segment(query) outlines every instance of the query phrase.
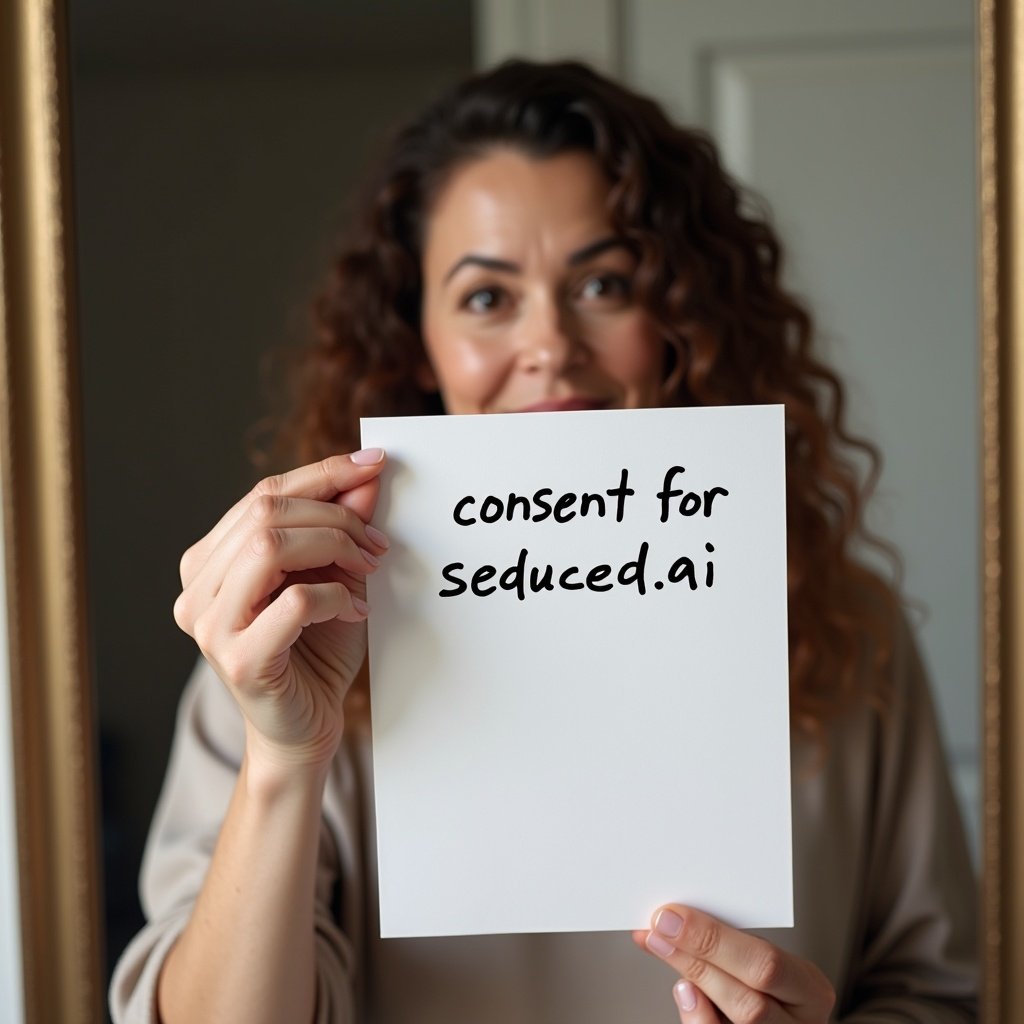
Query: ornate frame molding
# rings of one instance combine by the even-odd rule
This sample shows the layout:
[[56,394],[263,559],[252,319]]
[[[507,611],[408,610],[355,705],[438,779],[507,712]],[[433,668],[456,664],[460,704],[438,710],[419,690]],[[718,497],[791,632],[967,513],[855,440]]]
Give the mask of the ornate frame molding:
[[1024,264],[1021,251],[1024,233],[1024,5],[1023,0],[980,0],[978,11],[978,88],[983,452],[984,680],[984,819],[982,928],[984,1020],[1009,1024],[1024,1018],[1024,871],[1024,704],[1020,687],[1023,650],[1020,629],[1024,575],[1024,425]]
[[0,464],[5,548],[25,1015],[28,1022],[102,1020],[97,812],[91,672],[87,625],[75,296],[67,41],[64,7],[49,0],[10,0],[0,6],[0,426]]

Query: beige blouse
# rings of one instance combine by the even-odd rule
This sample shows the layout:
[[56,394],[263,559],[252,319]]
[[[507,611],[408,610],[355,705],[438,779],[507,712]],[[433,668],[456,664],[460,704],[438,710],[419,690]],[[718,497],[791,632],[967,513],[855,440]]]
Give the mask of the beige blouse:
[[[893,703],[884,716],[865,708],[841,718],[829,730],[827,759],[818,764],[810,745],[795,737],[793,748],[793,841],[796,927],[759,933],[786,949],[816,962],[837,989],[837,1022],[959,1022],[976,1020],[975,882],[937,733],[929,692],[909,629],[901,627],[892,663]],[[637,948],[627,933],[512,935],[380,940],[377,919],[376,865],[369,741],[361,731],[344,739],[325,788],[316,897],[319,1024],[451,1024],[461,1022],[678,1024],[672,996],[673,970]],[[115,1024],[156,1024],[155,982],[164,958],[186,923],[204,878],[241,762],[245,737],[241,717],[230,695],[205,660],[200,659],[182,695],[168,771],[149,835],[139,886],[148,923],[127,948],[117,965],[108,996]]]

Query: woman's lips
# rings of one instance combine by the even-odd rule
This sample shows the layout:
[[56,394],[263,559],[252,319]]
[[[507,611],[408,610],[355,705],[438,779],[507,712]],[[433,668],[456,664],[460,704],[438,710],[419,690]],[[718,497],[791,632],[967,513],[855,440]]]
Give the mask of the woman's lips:
[[584,396],[573,396],[573,397],[557,399],[553,398],[545,399],[533,404],[520,408],[516,412],[583,411],[601,409],[607,407],[608,401]]

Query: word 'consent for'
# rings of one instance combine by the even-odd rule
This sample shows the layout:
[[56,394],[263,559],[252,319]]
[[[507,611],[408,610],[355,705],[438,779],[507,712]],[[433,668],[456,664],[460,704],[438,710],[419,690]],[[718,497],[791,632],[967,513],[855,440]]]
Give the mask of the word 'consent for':
[[[607,592],[618,586],[635,586],[641,596],[648,592],[648,559],[650,543],[643,540],[636,556],[616,569],[604,562],[585,571],[575,564],[558,570],[552,564],[530,565],[528,548],[522,548],[516,562],[501,571],[494,565],[482,565],[468,574],[464,562],[449,562],[442,570],[442,576],[449,585],[438,592],[440,597],[456,597],[467,593],[484,598],[503,590],[515,593],[521,602],[529,594],[559,590]],[[618,485],[601,492],[567,492],[556,497],[552,488],[542,487],[529,496],[511,492],[504,498],[491,494],[481,499],[469,494],[457,500],[452,513],[454,522],[463,528],[517,521],[567,523],[592,516],[603,518],[613,513],[616,524],[624,521],[628,500],[637,494],[629,484],[629,470],[622,468]],[[660,524],[666,524],[672,516],[711,518],[716,500],[729,496],[729,491],[720,485],[701,490],[690,490],[675,481],[686,469],[676,464],[665,471],[662,487],[655,496],[660,504]],[[699,562],[688,556],[676,557],[652,586],[657,591],[669,584],[686,583],[690,590],[714,586],[713,544],[706,541]]]

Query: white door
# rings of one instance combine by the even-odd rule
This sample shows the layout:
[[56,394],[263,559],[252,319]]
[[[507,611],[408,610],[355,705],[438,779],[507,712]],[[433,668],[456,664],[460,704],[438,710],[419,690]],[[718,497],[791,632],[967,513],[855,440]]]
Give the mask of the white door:
[[869,522],[900,549],[905,561],[905,592],[927,610],[913,616],[939,704],[940,719],[976,854],[979,836],[980,538],[980,415],[977,343],[973,4],[966,0],[771,0],[477,0],[477,53],[480,67],[506,56],[582,57],[660,99],[675,119],[711,130],[732,173],[767,199],[788,253],[787,282],[815,311],[823,350],[848,384],[850,424],[880,447],[886,464]]

